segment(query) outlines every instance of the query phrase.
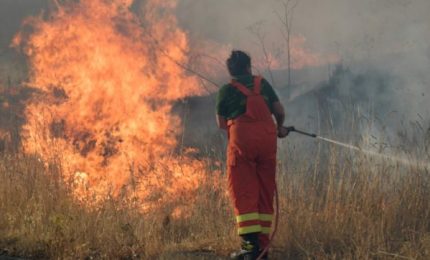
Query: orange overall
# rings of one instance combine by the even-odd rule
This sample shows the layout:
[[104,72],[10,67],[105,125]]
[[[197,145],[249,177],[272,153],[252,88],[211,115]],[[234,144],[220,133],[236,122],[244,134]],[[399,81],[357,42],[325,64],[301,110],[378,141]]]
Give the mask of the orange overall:
[[268,106],[265,101],[264,97],[260,94],[261,88],[261,77],[255,77],[254,82],[253,91],[233,80],[231,84],[234,87],[247,97],[245,114],[227,122],[228,130],[227,169],[228,173],[229,187],[235,209],[239,235],[243,235],[251,233],[259,233],[260,248],[264,248],[268,244],[273,212],[273,200],[276,187],[275,181],[276,163],[277,137],[277,130]]

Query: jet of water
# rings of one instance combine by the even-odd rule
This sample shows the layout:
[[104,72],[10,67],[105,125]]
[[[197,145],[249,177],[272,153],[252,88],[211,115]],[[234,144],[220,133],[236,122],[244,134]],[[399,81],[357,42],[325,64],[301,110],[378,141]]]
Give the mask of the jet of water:
[[420,169],[425,169],[429,170],[430,168],[430,163],[400,156],[395,156],[384,154],[383,154],[373,151],[365,149],[349,144],[341,142],[327,138],[319,136],[316,136],[317,139],[320,140],[340,146],[356,151],[372,156],[377,157],[399,163],[403,165],[412,167],[416,167]]

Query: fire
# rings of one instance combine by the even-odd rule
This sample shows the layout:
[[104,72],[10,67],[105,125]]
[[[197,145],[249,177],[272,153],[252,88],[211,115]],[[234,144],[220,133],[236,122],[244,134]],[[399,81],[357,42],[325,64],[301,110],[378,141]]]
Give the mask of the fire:
[[61,164],[66,177],[74,181],[79,195],[89,190],[101,197],[111,194],[118,196],[131,189],[144,201],[163,201],[176,194],[184,194],[197,188],[206,167],[205,162],[194,159],[186,153],[174,156],[181,127],[181,119],[172,113],[173,103],[188,96],[203,94],[196,78],[189,75],[174,62],[187,63],[188,40],[186,33],[179,28],[174,13],[176,1],[147,0],[142,9],[144,20],[140,20],[131,10],[132,0],[83,0],[66,2],[47,18],[33,17],[26,20],[22,31],[15,37],[13,45],[18,48],[29,58],[30,74],[28,85],[40,91],[26,109],[27,122],[23,135],[25,152],[39,154],[46,160],[61,157]]
[[335,54],[322,54],[313,52],[305,47],[306,43],[306,38],[301,35],[293,36],[291,41],[292,49],[291,47],[292,67],[294,69],[301,69],[305,67],[314,67],[321,66],[327,64],[334,64],[339,62],[340,58]]
[[[310,49],[306,47],[307,41],[305,37],[301,35],[292,35],[291,38],[290,54],[291,56],[291,69],[299,70],[304,68],[313,67],[317,67],[322,66],[328,64],[335,64],[339,62],[340,58],[338,55],[330,53],[326,54],[317,52]],[[288,67],[288,54],[286,46],[280,46],[282,47],[278,50],[272,53],[269,49],[266,54],[261,54],[256,60],[254,64],[259,70],[263,71],[268,68],[278,70],[286,70]],[[274,42],[280,42],[283,40],[275,38]],[[266,64],[269,62],[271,64]]]

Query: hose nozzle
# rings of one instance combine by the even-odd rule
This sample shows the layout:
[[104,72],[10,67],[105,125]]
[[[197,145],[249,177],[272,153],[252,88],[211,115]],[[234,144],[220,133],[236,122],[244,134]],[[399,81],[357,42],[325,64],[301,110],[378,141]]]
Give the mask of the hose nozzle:
[[297,129],[293,126],[287,126],[289,127],[284,127],[290,132],[294,132],[310,137],[315,138],[319,137],[316,134],[310,133],[305,132]]
[[295,127],[293,126],[289,126],[284,128],[290,132],[295,131]]

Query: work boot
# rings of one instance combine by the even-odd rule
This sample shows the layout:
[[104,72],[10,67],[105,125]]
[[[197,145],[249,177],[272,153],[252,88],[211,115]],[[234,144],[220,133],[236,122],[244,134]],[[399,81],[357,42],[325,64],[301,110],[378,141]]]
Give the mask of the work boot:
[[258,253],[260,250],[259,251],[258,234],[260,233],[251,233],[249,234],[241,235],[242,241],[241,245],[241,249],[237,252],[233,253],[231,256],[232,259],[241,260],[255,260],[259,257]]

